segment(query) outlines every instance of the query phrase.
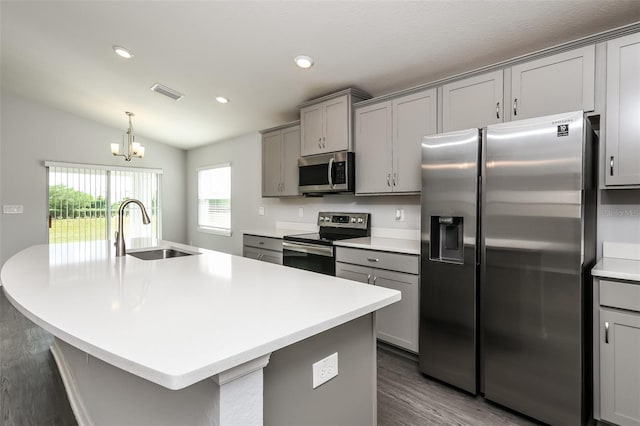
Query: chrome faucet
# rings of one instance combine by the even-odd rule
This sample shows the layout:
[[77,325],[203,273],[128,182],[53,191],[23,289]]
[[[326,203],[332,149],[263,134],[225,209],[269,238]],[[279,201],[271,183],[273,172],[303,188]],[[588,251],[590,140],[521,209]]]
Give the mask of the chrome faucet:
[[116,250],[116,256],[121,257],[126,255],[126,251],[123,233],[123,224],[124,210],[127,205],[131,203],[135,203],[140,207],[142,214],[142,218],[143,224],[150,224],[150,219],[142,202],[136,199],[128,199],[122,203],[119,209],[118,216],[118,229],[116,233],[116,240],[115,244]]

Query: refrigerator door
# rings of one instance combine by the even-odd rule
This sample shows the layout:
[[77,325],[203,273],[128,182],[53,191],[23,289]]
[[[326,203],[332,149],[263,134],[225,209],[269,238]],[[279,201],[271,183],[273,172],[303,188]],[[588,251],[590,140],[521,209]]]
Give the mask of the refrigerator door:
[[422,138],[422,148],[421,281],[421,309],[420,320],[419,365],[422,372],[472,393],[477,393],[476,329],[477,230],[478,163],[480,150],[480,132],[477,128]]
[[583,114],[580,111],[489,126],[486,133],[485,166],[483,181],[485,202],[483,209],[484,261],[481,294],[484,393],[487,398],[550,424],[559,425],[578,425],[582,423],[583,393],[583,325],[582,238]]

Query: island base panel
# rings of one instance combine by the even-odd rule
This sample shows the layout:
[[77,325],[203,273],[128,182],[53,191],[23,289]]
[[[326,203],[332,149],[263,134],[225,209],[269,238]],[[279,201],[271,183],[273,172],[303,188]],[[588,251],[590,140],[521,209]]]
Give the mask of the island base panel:
[[[264,369],[264,425],[269,426],[293,425],[310,426],[343,425],[366,425],[371,426],[376,424],[376,364],[374,314],[369,314],[272,353],[269,363]],[[315,389],[312,386],[312,364],[334,353],[338,353],[338,375]]]

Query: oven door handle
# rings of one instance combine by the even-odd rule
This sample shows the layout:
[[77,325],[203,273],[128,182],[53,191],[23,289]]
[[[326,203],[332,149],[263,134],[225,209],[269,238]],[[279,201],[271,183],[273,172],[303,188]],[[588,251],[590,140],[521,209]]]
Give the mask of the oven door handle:
[[283,241],[282,246],[284,250],[288,250],[303,253],[323,256],[328,257],[333,257],[333,247],[321,246],[303,243],[297,242],[293,242]]

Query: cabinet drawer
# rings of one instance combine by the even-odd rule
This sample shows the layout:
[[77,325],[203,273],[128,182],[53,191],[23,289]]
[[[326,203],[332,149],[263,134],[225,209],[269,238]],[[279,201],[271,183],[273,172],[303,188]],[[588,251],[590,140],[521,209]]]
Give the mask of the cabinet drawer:
[[612,281],[604,280],[600,280],[600,305],[610,307],[636,311],[640,312],[640,284],[636,284]]
[[282,240],[278,238],[264,237],[244,234],[243,239],[243,245],[253,247],[270,250],[282,251]]
[[394,253],[370,250],[355,249],[342,247],[336,247],[336,261],[341,262],[367,266],[383,269],[403,272],[417,275],[419,272],[419,256]]
[[243,249],[243,257],[245,257],[281,265],[283,263],[282,258],[282,252],[280,251],[267,250],[246,246]]

